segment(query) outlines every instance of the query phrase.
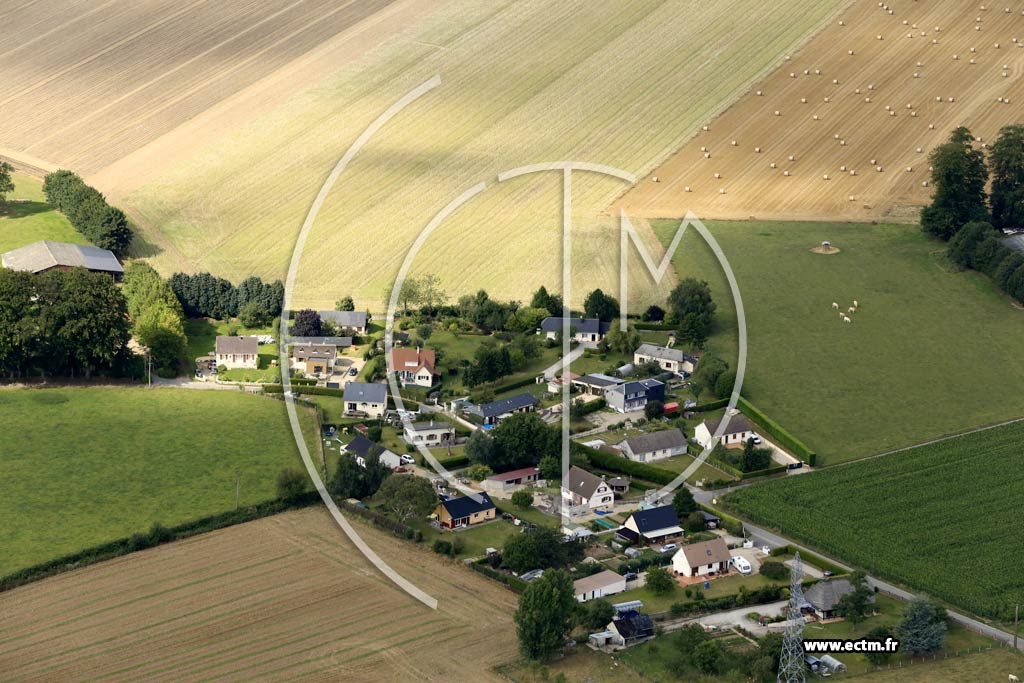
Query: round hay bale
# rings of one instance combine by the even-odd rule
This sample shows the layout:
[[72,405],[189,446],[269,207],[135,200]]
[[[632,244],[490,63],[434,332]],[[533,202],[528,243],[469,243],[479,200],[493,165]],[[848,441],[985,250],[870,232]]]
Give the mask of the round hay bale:
[[790,172],[787,170],[785,171],[784,171],[783,175],[786,177],[790,176]]
[[889,111],[891,117],[897,116],[895,111]]
[[874,84],[870,84],[866,87],[869,91],[874,90],[875,87]]
[[883,40],[883,36],[880,34],[878,34],[876,38],[878,39],[876,40]]
[[815,75],[821,75],[821,70],[819,69],[814,69]]
[[844,26],[845,24],[844,20],[839,20],[838,24],[841,26]]
[[949,103],[953,103],[955,100],[955,98],[951,96],[947,98],[947,100]]
[[731,145],[733,146],[737,146],[738,144],[737,140],[731,140]]
[[721,173],[717,172],[715,173],[714,174],[714,178],[717,179],[721,179]]
[[801,99],[801,103],[805,104],[807,103],[807,99],[806,97],[802,97]]
[[872,158],[869,163],[872,165],[876,165],[877,164],[877,160],[873,158]]
[[726,193],[725,188],[720,188],[718,193],[724,195]]
[[856,170],[855,169],[851,169],[849,173],[850,173],[851,176],[856,176],[857,174]]
[[865,103],[869,103],[871,102],[871,98],[869,97],[865,97],[864,100]]
[[759,146],[754,148],[755,153],[761,153],[762,150]]
[[975,47],[971,47],[970,50],[971,53],[976,53],[976,49]]
[[904,25],[908,25],[908,20],[903,20],[902,23]]
[[953,60],[958,60],[959,58],[959,56],[957,54],[953,54]]
[[853,195],[849,195],[848,197],[848,201],[855,201],[855,196]]
[[700,149],[701,152],[706,152],[708,151],[707,146],[701,146]]
[[993,49],[1000,49],[1000,43],[996,42],[998,43],[994,43],[993,47],[995,48]]
[[756,93],[757,96],[762,96],[763,94],[764,93],[760,90],[756,91]]
[[826,96],[823,99],[823,100],[825,103],[829,103],[830,101],[830,97]]
[[885,108],[886,111],[890,111],[891,110],[891,106],[890,105],[886,105]]
[[816,121],[819,120],[819,116],[816,114],[814,115],[813,115],[812,119]]
[[709,127],[708,125],[704,125],[702,128],[702,130],[706,132],[709,131]]
[[909,32],[906,35],[907,38],[912,38],[913,36],[913,34]]
[[861,90],[860,88],[856,88],[854,92],[859,95],[860,93],[861,95]]
[[929,184],[930,183],[926,180],[921,182],[923,187],[927,187]]
[[928,130],[934,130],[935,128],[935,124],[929,124],[928,128],[930,129]]
[[920,76],[921,75],[917,72],[914,72],[913,74],[913,78],[919,78]]
[[705,152],[704,154],[704,158],[706,159],[710,159],[711,157],[711,153],[709,152]]
[[808,69],[806,69],[803,71],[804,75],[808,75],[810,74],[810,70]]
[[917,113],[916,111],[912,111],[910,114],[911,117],[917,117]]
[[837,79],[833,79],[832,82],[833,85],[837,85],[839,84],[839,80]]
[[824,180],[829,180],[829,176],[828,174],[824,174],[823,177]]
[[846,144],[847,144],[845,140],[841,140],[840,143],[841,146],[846,146]]
[[775,110],[774,112],[774,116],[779,117],[777,116],[781,116],[781,112],[779,110]]
[[787,159],[791,162],[795,161],[795,155],[789,155]]
[[923,148],[921,147],[917,147],[915,151],[917,152],[915,153],[921,153],[923,152]]
[[913,109],[913,105],[910,103],[906,104],[906,110],[911,110]]
[[1003,64],[1002,69],[1005,70],[1009,70],[1009,65],[1007,64]]
[[923,66],[923,62],[921,61],[917,61],[916,64],[917,67],[921,67]]
[[883,172],[883,167],[881,166],[876,166],[875,169],[878,172]]
[[913,168],[911,166],[907,166],[909,167],[906,167],[906,172],[913,172]]
[[842,172],[846,172],[847,171],[847,167],[845,165],[841,165],[840,167],[840,171]]
[[794,72],[790,72],[790,77],[792,78],[796,78],[796,73]]
[[854,55],[854,50],[850,49],[849,51],[848,49],[848,55],[850,55],[850,56]]
[[938,40],[936,39],[932,39],[932,44],[938,44]]
[[770,163],[770,169],[775,169],[777,166],[778,165],[774,162]]
[[969,64],[976,64],[976,60],[973,58],[972,57],[969,61]]
[[976,25],[978,26],[975,26],[975,31],[979,31],[981,30],[981,26],[980,25]]
[[691,192],[691,187],[689,186],[685,186],[683,191],[688,193]]

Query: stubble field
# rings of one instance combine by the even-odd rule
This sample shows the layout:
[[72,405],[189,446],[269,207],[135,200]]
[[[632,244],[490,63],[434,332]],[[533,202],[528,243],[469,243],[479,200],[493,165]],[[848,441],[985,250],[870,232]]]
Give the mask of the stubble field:
[[1019,122],[1024,93],[1024,11],[1019,4],[982,5],[953,0],[923,3],[910,0],[888,0],[892,13],[867,0],[851,4],[805,45],[713,121],[616,204],[631,214],[652,217],[682,217],[688,209],[705,219],[915,220],[918,208],[928,202],[932,188],[921,185],[929,179],[927,154],[958,125],[966,125],[986,142],[993,140],[1001,125]]
[[125,557],[1,594],[0,665],[5,681],[74,680],[78,682],[185,681],[347,681],[400,682],[502,681],[490,668],[517,655],[513,625],[514,595],[502,587],[421,549],[359,524],[359,532],[393,566],[440,601],[435,612],[408,597],[373,570],[321,508],[310,508],[240,525]]
[[[297,299],[303,305],[326,307],[348,292],[361,304],[377,310],[415,236],[448,201],[483,179],[491,182],[488,190],[447,220],[426,245],[413,271],[437,273],[448,292],[459,293],[484,287],[500,297],[524,298],[539,285],[560,282],[561,178],[552,173],[494,184],[495,172],[525,164],[571,158],[642,172],[674,150],[699,124],[746,89],[845,3],[787,0],[769,5],[734,0],[712,4],[684,1],[605,4],[582,2],[451,2],[409,26],[404,33],[258,119],[122,198],[140,224],[145,244],[139,250],[163,271],[207,269],[235,280],[250,274],[282,276],[299,227],[326,175],[365,127],[409,90],[437,74],[443,83],[382,129],[351,164],[329,198],[310,237],[299,275]],[[594,286],[615,287],[618,262],[618,225],[604,209],[623,189],[622,182],[580,172],[574,180],[574,262],[580,296]]]

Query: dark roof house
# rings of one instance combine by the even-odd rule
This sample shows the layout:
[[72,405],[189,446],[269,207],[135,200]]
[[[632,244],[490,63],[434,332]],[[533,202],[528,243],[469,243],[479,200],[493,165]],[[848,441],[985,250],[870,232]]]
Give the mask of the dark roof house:
[[361,402],[379,404],[385,403],[387,399],[387,389],[386,385],[377,383],[353,382],[347,382],[344,387],[344,401],[349,402]]
[[258,354],[258,339],[254,336],[217,336],[215,344],[215,353],[218,355],[233,354],[242,355],[252,355],[254,356]]
[[[610,330],[610,323],[594,318],[569,318],[569,325],[574,327],[578,334],[593,334],[604,335]],[[561,330],[563,325],[563,317],[547,317],[541,323],[541,329],[545,332],[557,332]]]
[[321,320],[330,322],[338,326],[346,328],[363,329],[367,326],[367,313],[360,311],[338,311],[328,310],[326,311],[318,311]]
[[465,496],[444,500],[440,503],[454,520],[468,517],[475,513],[485,512],[496,507],[487,493],[479,492],[474,495],[479,498],[479,502],[472,496]]
[[644,541],[658,541],[665,538],[682,535],[683,531],[679,524],[679,519],[672,504],[661,506],[633,512],[617,532],[619,536],[634,543]]

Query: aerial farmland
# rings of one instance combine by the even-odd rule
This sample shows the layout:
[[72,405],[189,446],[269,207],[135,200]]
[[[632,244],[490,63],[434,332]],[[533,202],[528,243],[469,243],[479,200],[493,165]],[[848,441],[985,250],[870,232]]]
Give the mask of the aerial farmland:
[[908,0],[359,0],[21,0],[0,5],[0,619],[0,682],[195,682],[792,683],[828,677],[856,681],[1021,681],[1024,668],[1020,454],[1024,428],[1024,3]]

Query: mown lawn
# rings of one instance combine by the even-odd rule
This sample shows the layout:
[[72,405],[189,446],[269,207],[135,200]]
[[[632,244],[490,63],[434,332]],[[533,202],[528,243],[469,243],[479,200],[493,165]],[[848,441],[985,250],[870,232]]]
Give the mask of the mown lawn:
[[[292,437],[283,402],[235,391],[123,388],[29,389],[0,389],[0,414],[3,422],[4,444],[0,451],[4,485],[0,508],[0,574],[148,529],[155,521],[168,526],[235,508],[236,480],[242,506],[275,497],[275,477],[287,466],[304,469]],[[300,410],[311,444],[317,439],[312,411]]]
[[[1019,349],[1024,333],[1024,315],[982,275],[942,268],[942,244],[926,239],[915,226],[832,223],[739,222],[708,221],[708,227],[728,258],[741,290],[748,328],[749,356],[743,394],[819,454],[819,465],[848,461],[974,427],[1024,415],[1024,356]],[[672,261],[680,278],[694,276],[709,281],[718,309],[716,328],[709,346],[734,365],[736,357],[736,316],[725,278],[708,246],[690,229]],[[850,324],[843,324],[830,306],[834,301],[847,308],[855,299],[861,303]],[[663,242],[671,239],[678,223],[658,220],[653,226]],[[809,251],[823,240],[831,240],[842,252],[827,257]]]
[[15,190],[7,196],[8,200],[28,199],[28,202],[10,203],[0,205],[0,253],[8,251],[41,240],[48,240],[81,244],[89,244],[88,240],[74,229],[66,218],[46,203],[42,190],[42,181],[20,173],[13,173]]

